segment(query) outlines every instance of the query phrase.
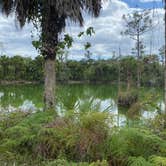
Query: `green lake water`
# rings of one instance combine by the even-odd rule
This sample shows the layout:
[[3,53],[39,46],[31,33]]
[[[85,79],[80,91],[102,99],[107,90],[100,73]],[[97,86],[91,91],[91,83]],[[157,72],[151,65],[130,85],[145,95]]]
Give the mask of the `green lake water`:
[[[57,111],[62,114],[66,111],[72,110],[81,111],[97,110],[102,111],[108,111],[113,114],[116,122],[120,125],[127,122],[128,117],[126,116],[127,108],[118,108],[117,101],[118,87],[111,85],[58,85],[56,91]],[[10,111],[18,110],[19,109],[24,111],[33,110],[42,110],[43,106],[43,85],[8,85],[2,86],[1,84],[0,89],[0,109],[1,111],[5,110]],[[162,111],[164,107],[163,100],[163,90],[159,88],[141,88],[140,92],[140,97],[143,102],[146,99],[150,96],[154,101],[153,102],[154,107],[151,107],[150,110],[143,110],[141,114],[142,118],[150,118],[156,115],[158,111],[156,108],[156,105]]]

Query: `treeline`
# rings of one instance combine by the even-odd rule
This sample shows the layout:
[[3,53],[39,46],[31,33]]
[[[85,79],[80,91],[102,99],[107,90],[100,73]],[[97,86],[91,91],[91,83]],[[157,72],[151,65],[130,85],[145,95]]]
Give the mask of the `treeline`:
[[[56,62],[56,67],[57,73],[56,77],[57,81],[65,83],[65,82],[74,81],[88,82],[97,83],[118,83],[116,82],[126,83],[130,86],[135,85],[137,81],[137,66],[139,63],[141,74],[141,86],[148,86],[150,85],[155,86],[162,86],[164,81],[163,78],[163,65],[157,55],[151,55],[149,56],[145,56],[139,61],[132,56],[127,56],[120,58],[114,58],[106,60],[99,60],[85,59],[80,61],[72,60],[59,60]],[[23,80],[28,81],[32,81],[43,82],[44,78],[44,74],[43,69],[44,65],[44,61],[42,56],[38,56],[34,59],[18,56],[10,57],[4,56],[0,56],[0,80],[15,81]]]
[[15,81],[15,80],[20,81],[18,80],[33,81],[43,81],[43,59],[41,56],[37,56],[35,59],[27,58],[19,56],[10,57],[6,56],[1,56],[0,59],[0,80]]

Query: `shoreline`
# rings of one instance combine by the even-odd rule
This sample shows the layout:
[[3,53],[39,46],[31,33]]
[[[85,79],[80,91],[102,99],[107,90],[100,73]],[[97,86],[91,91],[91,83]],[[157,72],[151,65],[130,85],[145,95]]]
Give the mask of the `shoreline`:
[[[63,81],[57,81],[57,84],[71,85],[78,84],[113,84],[111,85],[116,84],[118,83],[114,81],[115,82],[108,82],[96,81],[92,82],[88,81],[77,81],[69,80],[71,81],[67,81],[61,82]],[[22,85],[26,84],[24,85],[33,84],[31,85],[36,84],[40,84],[45,82],[36,81],[32,81],[20,80],[15,81],[17,80],[12,81],[4,80],[0,80],[0,85]]]
[[15,81],[10,81],[4,80],[2,81],[1,79],[0,84],[1,85],[22,85],[26,84],[24,85],[31,84],[37,84],[41,83],[37,81],[29,81],[21,80],[17,81],[19,80]]

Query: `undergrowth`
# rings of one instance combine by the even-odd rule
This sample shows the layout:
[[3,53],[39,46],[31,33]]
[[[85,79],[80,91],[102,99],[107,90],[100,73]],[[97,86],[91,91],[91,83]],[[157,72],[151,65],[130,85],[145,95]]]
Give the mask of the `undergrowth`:
[[68,166],[114,166],[166,166],[166,141],[163,136],[149,129],[148,127],[143,129],[139,128],[115,127],[111,127],[113,122],[111,115],[107,112],[89,111],[80,114],[73,111],[70,111],[62,117],[58,116],[55,112],[47,111],[48,112],[25,113],[21,112],[7,113],[2,114],[0,121],[0,165],[4,165],[11,166],[15,165],[22,166]]

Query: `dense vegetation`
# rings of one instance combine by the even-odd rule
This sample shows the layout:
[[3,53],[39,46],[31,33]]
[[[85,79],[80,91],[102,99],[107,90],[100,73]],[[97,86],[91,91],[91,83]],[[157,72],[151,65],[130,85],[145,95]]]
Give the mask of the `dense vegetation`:
[[[152,21],[149,10],[137,11],[123,16],[124,21],[126,21],[126,28],[122,34],[127,35],[136,41],[135,48],[131,48],[134,56],[128,56],[122,57],[119,47],[119,57],[113,57],[107,60],[94,60],[90,58],[92,54],[89,49],[92,43],[85,44],[85,59],[80,61],[72,60],[67,60],[67,49],[72,48],[73,38],[66,34],[64,36],[64,41],[59,39],[60,35],[67,25],[65,20],[70,20],[83,26],[84,20],[84,11],[94,17],[98,17],[102,7],[102,0],[70,0],[70,2],[65,0],[58,1],[14,0],[0,0],[0,11],[7,16],[14,14],[17,22],[23,27],[27,21],[33,23],[38,32],[38,41],[33,41],[32,44],[39,52],[43,56],[39,56],[34,59],[17,56],[12,57],[4,56],[0,56],[0,83],[33,82],[44,82],[44,107],[38,111],[36,110],[40,107],[34,109],[24,110],[15,103],[17,96],[21,102],[25,101],[21,91],[17,94],[12,91],[0,92],[0,99],[6,106],[6,101],[12,103],[11,97],[17,108],[11,111],[0,105],[0,165],[11,166],[119,166],[166,166],[166,116],[161,107],[163,102],[158,103],[158,93],[153,94],[146,92],[145,97],[141,90],[141,86],[160,86],[164,85],[164,69],[166,74],[164,58],[157,55],[144,55],[144,43],[142,35],[152,28]],[[111,99],[111,104],[108,108],[115,102],[117,114],[112,114],[109,109],[101,109],[99,99],[95,95],[88,97],[88,93],[83,97],[87,100],[81,101],[79,96],[84,91],[79,91],[73,96],[64,88],[61,94],[55,95],[56,87],[56,80],[62,83],[78,82],[85,83],[113,83],[118,84],[118,89],[116,95],[116,100]],[[90,36],[95,33],[92,26],[85,32],[80,32],[78,38],[86,34]],[[143,118],[142,114],[149,111],[153,107],[155,109],[153,117]],[[120,107],[122,107],[126,118],[126,123],[120,124]],[[107,97],[107,93],[114,93],[111,91],[106,92],[102,89],[97,92],[95,87],[94,92]],[[57,108],[58,100],[63,100],[62,104],[65,109],[61,107]],[[32,93],[28,92],[32,102]],[[32,84],[34,93],[36,87]],[[166,91],[165,93],[165,105],[166,103]],[[37,99],[37,93],[33,96]],[[161,49],[160,54],[164,55]],[[128,86],[120,86],[123,84]],[[137,89],[133,88],[137,85]]]
[[83,166],[109,166],[107,165],[116,166],[166,166],[166,132],[163,128],[163,116],[161,115],[157,116],[154,120],[148,121],[144,124],[144,127],[139,126],[127,127],[116,127],[113,123],[113,118],[108,112],[99,112],[96,110],[86,111],[78,113],[71,110],[60,116],[56,113],[51,111],[31,113],[16,112],[7,114],[1,112],[0,127],[0,161],[1,165],[22,165],[56,166],[74,166],[78,165]]
[[[120,76],[120,82],[126,83],[130,86],[135,85],[137,80],[136,76],[137,68],[137,59],[132,56],[128,56],[126,57],[118,58],[114,58],[107,60],[100,60],[84,59],[80,61],[70,60],[65,61],[61,60],[57,61],[56,66],[57,74],[56,76],[58,81],[62,82],[75,81],[89,82],[98,83],[114,83],[118,82]],[[0,80],[4,80],[11,81],[15,80],[20,81],[20,80],[31,81],[44,82],[43,67],[44,61],[42,56],[39,56],[34,59],[28,58],[24,58],[20,56],[15,56],[10,58],[6,56],[0,56]],[[160,63],[160,58],[156,55],[149,56],[145,56],[140,60],[141,68],[141,85],[146,86],[152,85],[155,86],[162,86],[164,81],[163,78],[163,66],[161,62]]]

